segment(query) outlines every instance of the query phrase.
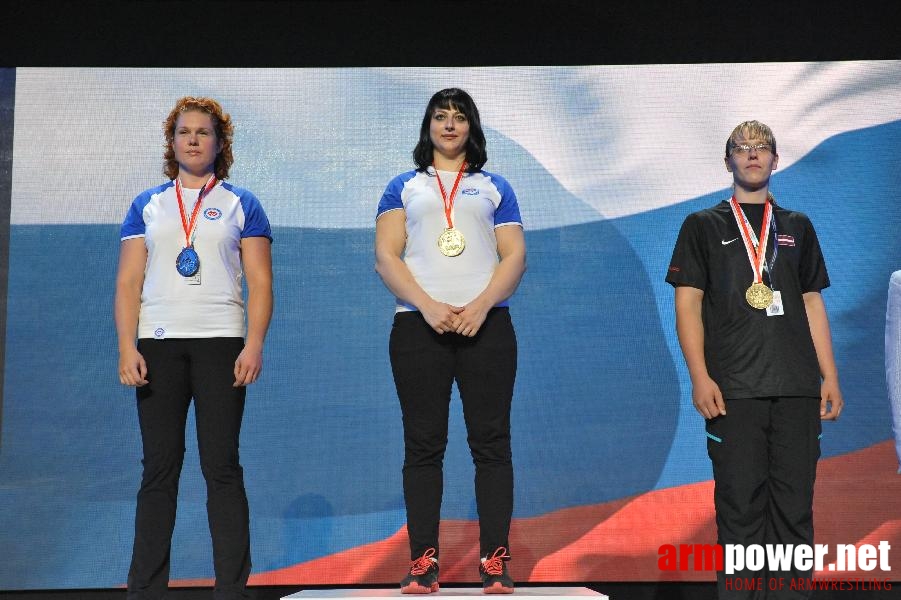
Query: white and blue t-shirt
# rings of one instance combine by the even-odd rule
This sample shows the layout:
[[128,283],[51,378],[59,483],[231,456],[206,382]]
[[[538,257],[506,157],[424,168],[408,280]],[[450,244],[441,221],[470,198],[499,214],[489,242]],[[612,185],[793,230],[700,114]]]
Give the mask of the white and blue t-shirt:
[[[138,331],[138,338],[187,338],[244,337],[245,331],[240,240],[247,237],[265,237],[272,241],[269,221],[258,199],[250,192],[223,182],[217,183],[203,199],[196,222],[193,244],[200,260],[199,284],[192,284],[176,271],[176,258],[185,245],[185,236],[173,180],[141,194],[133,202],[121,228],[121,240],[144,237],[148,255],[142,292]],[[188,221],[200,190],[182,188],[183,199]]]
[[[451,214],[453,225],[465,236],[465,249],[460,255],[453,257],[444,256],[437,246],[438,238],[447,227],[443,201],[433,167],[429,167],[426,172],[412,171],[399,175],[390,181],[379,203],[377,217],[394,210],[405,210],[407,239],[403,259],[418,284],[433,299],[456,306],[464,306],[476,298],[487,286],[499,261],[495,228],[511,225],[523,227],[515,193],[507,181],[500,176],[484,171],[466,173],[460,182]],[[445,189],[449,194],[458,172],[439,171]],[[397,312],[417,309],[413,306],[397,298]]]

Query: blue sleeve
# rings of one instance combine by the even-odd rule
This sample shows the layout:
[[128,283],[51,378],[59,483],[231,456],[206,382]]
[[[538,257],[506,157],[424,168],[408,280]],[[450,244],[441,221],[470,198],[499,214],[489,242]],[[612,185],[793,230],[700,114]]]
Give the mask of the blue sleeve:
[[492,175],[494,181],[500,195],[500,201],[494,215],[494,223],[495,227],[501,225],[514,223],[522,225],[522,221],[516,196],[512,188],[505,179]]
[[146,230],[146,224],[143,217],[143,210],[149,202],[151,198],[151,194],[148,190],[136,197],[126,215],[120,230],[120,240],[124,240],[136,237],[141,237],[145,236]]
[[253,237],[264,237],[272,241],[271,228],[268,218],[259,200],[250,192],[246,190],[242,190],[239,198],[245,219],[243,229],[241,235],[242,238]]
[[379,202],[377,212],[376,219],[383,214],[392,210],[400,209],[404,208],[403,203],[401,198],[403,189],[406,183],[415,176],[416,172],[412,171],[398,176],[392,179],[388,184]]

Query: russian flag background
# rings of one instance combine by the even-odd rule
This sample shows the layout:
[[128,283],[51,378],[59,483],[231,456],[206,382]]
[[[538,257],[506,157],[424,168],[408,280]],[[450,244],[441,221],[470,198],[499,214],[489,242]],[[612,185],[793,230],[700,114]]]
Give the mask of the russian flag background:
[[[255,585],[393,583],[407,564],[401,476],[402,426],[386,351],[394,301],[373,270],[374,208],[389,178],[412,167],[411,154],[426,101],[439,88],[459,85],[474,95],[488,137],[489,169],[505,176],[517,192],[525,224],[529,269],[510,305],[521,351],[512,418],[516,491],[511,568],[518,581],[620,581],[711,578],[709,573],[660,572],[656,560],[660,544],[715,542],[711,476],[702,421],[691,406],[690,387],[675,335],[671,288],[663,280],[679,226],[687,214],[728,197],[731,180],[722,163],[726,136],[742,120],[759,119],[774,128],[781,160],[771,188],[781,205],[809,214],[820,238],[833,286],[824,292],[847,407],[840,422],[825,424],[815,506],[818,543],[901,543],[897,501],[900,489],[885,382],[883,341],[888,278],[901,264],[901,216],[894,205],[901,181],[896,149],[901,147],[901,61],[557,67],[263,69],[20,68],[2,83],[14,94],[14,137],[0,472],[0,513],[7,515],[0,530],[0,589],[101,588],[123,584],[130,555],[141,452],[133,392],[117,384],[112,302],[121,221],[134,195],[162,182],[162,121],[178,96],[209,95],[219,99],[236,122],[232,181],[259,196],[273,224],[276,309],[266,348],[264,376],[248,393],[241,448],[250,505]],[[446,465],[442,531],[442,574],[449,581],[476,580],[477,531],[472,476],[459,399],[454,396]],[[213,569],[193,424],[189,426],[173,550],[173,577],[182,583],[209,584]],[[726,95],[738,80],[749,92]]]

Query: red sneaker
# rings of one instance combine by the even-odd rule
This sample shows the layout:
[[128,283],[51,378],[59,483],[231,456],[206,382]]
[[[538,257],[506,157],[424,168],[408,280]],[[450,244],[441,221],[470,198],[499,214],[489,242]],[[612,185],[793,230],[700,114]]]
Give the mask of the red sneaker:
[[436,553],[435,548],[429,548],[418,558],[412,561],[409,572],[405,578],[400,582],[401,593],[406,594],[427,594],[439,591],[438,575],[439,573],[439,567],[437,559],[433,558]]
[[488,594],[510,594],[514,592],[514,583],[508,573],[506,561],[511,558],[507,552],[506,547],[498,547],[492,555],[487,557],[482,560],[479,569],[481,579],[483,587],[483,593]]

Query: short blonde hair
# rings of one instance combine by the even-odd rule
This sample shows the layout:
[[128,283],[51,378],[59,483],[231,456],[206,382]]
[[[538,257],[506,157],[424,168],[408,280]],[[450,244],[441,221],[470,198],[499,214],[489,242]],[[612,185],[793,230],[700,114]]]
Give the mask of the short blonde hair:
[[749,120],[741,123],[735,127],[726,142],[726,159],[730,156],[734,147],[738,144],[736,140],[740,137],[747,139],[757,138],[761,139],[772,147],[773,155],[777,154],[776,147],[776,141],[771,129],[767,125],[755,120]]
[[179,99],[163,124],[163,129],[166,140],[165,147],[163,172],[170,179],[174,179],[178,176],[179,166],[176,160],[173,146],[175,133],[175,128],[179,115],[185,112],[194,111],[205,113],[211,116],[217,140],[222,143],[222,148],[216,158],[214,166],[215,175],[218,180],[226,179],[233,161],[232,146],[233,124],[229,114],[225,112],[217,101],[211,98],[186,96]]

